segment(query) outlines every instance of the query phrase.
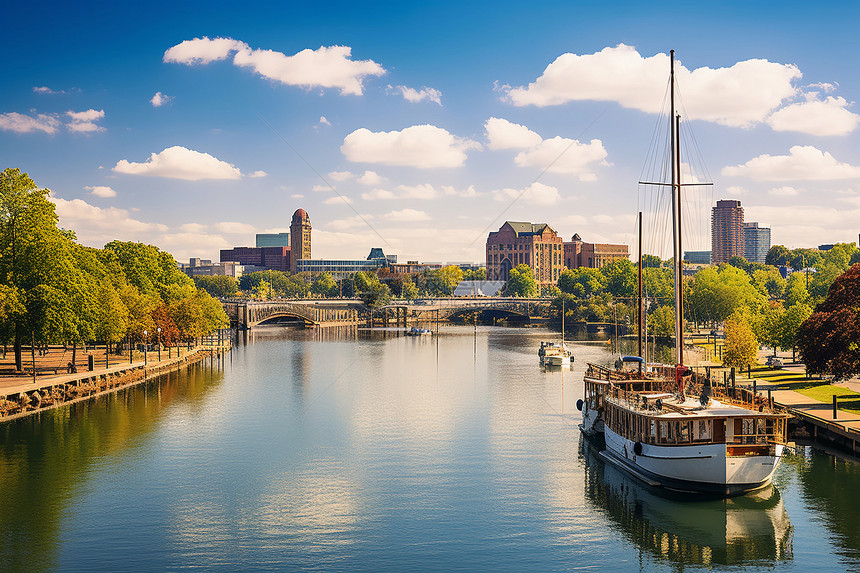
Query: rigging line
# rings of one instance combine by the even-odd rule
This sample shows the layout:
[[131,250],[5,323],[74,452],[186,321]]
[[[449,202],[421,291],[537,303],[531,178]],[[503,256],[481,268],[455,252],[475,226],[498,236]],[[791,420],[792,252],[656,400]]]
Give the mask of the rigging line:
[[558,156],[553,159],[532,181],[529,185],[522,189],[518,195],[495,217],[489,223],[467,247],[473,246],[481,237],[485,236],[487,231],[492,227],[494,223],[508,211],[522,196],[525,192],[545,174],[547,170],[559,160],[574,144],[578,143],[580,138],[588,131],[607,110],[610,105],[607,105],[571,142],[565,149],[560,152]]
[[342,195],[333,185],[308,162],[277,130],[258,113],[255,112],[259,119],[280,139],[321,179],[357,216],[361,219],[364,224],[380,238],[390,249],[395,249],[352,205],[347,198]]

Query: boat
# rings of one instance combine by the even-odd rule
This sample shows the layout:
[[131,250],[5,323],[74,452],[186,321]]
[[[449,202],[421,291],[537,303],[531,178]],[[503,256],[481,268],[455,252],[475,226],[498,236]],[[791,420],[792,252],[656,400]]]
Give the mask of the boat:
[[547,366],[570,366],[572,358],[572,353],[563,342],[546,341],[542,341],[538,353],[542,365]]
[[549,341],[542,341],[538,351],[540,363],[545,366],[569,366],[574,359],[571,350],[564,344],[564,299],[562,299],[561,342]]
[[[681,313],[675,311],[676,365],[649,365],[643,357],[636,369],[614,368],[589,364],[584,379],[584,398],[576,403],[582,413],[581,431],[588,437],[602,438],[605,458],[649,485],[685,492],[708,493],[724,497],[744,494],[768,486],[786,448],[788,415],[756,392],[731,384],[720,386],[712,383],[709,376],[694,372],[683,363],[683,327]],[[671,146],[672,168],[671,184],[673,212],[673,250],[675,265],[675,309],[683,308],[681,289],[680,191],[682,187],[678,138],[680,118],[675,115],[674,54],[673,50],[670,56]]]
[[432,331],[428,328],[413,327],[405,331],[406,336],[427,336],[432,335]]

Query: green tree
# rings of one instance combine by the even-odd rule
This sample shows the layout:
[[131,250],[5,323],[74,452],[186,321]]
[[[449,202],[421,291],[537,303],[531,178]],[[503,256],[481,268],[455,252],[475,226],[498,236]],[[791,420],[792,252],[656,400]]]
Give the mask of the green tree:
[[356,291],[360,299],[368,306],[374,309],[387,305],[391,299],[391,292],[388,286],[381,283],[376,274],[364,271],[359,271],[353,276]]
[[763,309],[766,303],[766,297],[754,287],[748,274],[733,266],[724,264],[718,268],[710,267],[700,270],[693,278],[686,301],[689,312],[697,320],[705,320],[713,322],[722,322],[739,309],[746,308],[756,311]]
[[437,270],[430,272],[426,280],[425,287],[427,291],[437,296],[451,296],[459,283],[463,278],[463,272],[457,265],[449,265]]
[[756,337],[745,316],[741,312],[736,312],[725,321],[725,344],[723,354],[723,361],[726,366],[740,368],[747,367],[757,363],[758,344]]
[[811,301],[810,295],[806,286],[806,282],[807,278],[805,273],[791,273],[786,281],[785,296],[785,306],[790,307],[799,304],[809,305]]
[[860,374],[860,264],[855,264],[833,282],[824,301],[816,307],[813,313],[802,325],[797,334],[797,346],[809,372],[815,374],[832,374],[837,380]]
[[504,288],[505,296],[536,297],[539,291],[537,281],[535,280],[532,268],[529,265],[521,264],[510,270],[509,278]]
[[418,287],[413,283],[411,279],[406,279],[402,282],[401,289],[401,297],[404,299],[410,300],[414,299],[418,297],[419,293]]
[[649,268],[661,268],[663,265],[663,261],[657,256],[649,254],[643,254],[642,258],[643,262],[643,270]]
[[606,264],[600,269],[602,274],[606,277],[606,290],[615,297],[632,297],[636,295],[638,279],[636,267],[627,259],[620,259]]
[[478,269],[470,269],[463,271],[463,280],[486,281],[486,268],[482,267]]
[[196,276],[193,278],[196,288],[202,288],[213,297],[227,298],[237,296],[239,288],[237,279],[231,276],[221,275],[204,276]]
[[786,266],[789,259],[790,252],[784,245],[773,245],[769,250],[766,256],[765,262],[767,265],[780,266]]
[[784,338],[783,331],[785,324],[785,310],[781,305],[777,304],[766,309],[755,326],[754,331],[759,342],[763,345],[773,348],[774,356],[781,342]]
[[670,306],[660,306],[650,313],[647,318],[647,326],[649,336],[664,337],[674,337],[675,322],[674,309]]
[[326,297],[333,296],[337,296],[338,292],[338,286],[331,274],[324,272],[318,275],[309,289],[315,294]]
[[797,343],[797,337],[801,326],[812,314],[812,308],[803,303],[797,303],[787,308],[783,316],[780,331],[779,347],[784,350],[793,349]]
[[256,286],[252,287],[251,295],[253,299],[258,300],[270,300],[273,296],[273,290],[269,282],[262,279]]
[[579,298],[586,298],[604,292],[607,284],[606,278],[599,269],[595,269],[583,267],[571,270],[570,269],[564,270],[561,274],[558,281],[558,287],[562,292],[575,295]]

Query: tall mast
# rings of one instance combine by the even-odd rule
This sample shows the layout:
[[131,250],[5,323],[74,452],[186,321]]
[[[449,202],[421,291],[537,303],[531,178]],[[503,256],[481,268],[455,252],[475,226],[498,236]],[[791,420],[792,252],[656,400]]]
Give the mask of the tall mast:
[[676,354],[677,363],[681,364],[683,360],[682,341],[682,310],[680,306],[681,301],[680,248],[680,238],[681,234],[680,223],[680,156],[677,126],[678,126],[675,109],[674,50],[670,50],[670,140],[672,169],[671,174],[672,202],[674,290],[675,313],[675,332]]
[[638,327],[637,331],[638,337],[638,356],[644,359],[642,337],[643,339],[643,261],[642,230],[642,210],[638,214],[638,308],[637,312],[638,320]]

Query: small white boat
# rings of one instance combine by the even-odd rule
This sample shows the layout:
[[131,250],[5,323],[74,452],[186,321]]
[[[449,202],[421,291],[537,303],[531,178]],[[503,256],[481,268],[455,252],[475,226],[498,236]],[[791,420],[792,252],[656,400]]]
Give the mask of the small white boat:
[[428,328],[423,328],[413,327],[410,329],[405,331],[406,336],[427,336],[432,335],[432,331]]
[[542,341],[538,353],[542,365],[549,366],[570,366],[572,358],[572,353],[563,342],[546,341]]

